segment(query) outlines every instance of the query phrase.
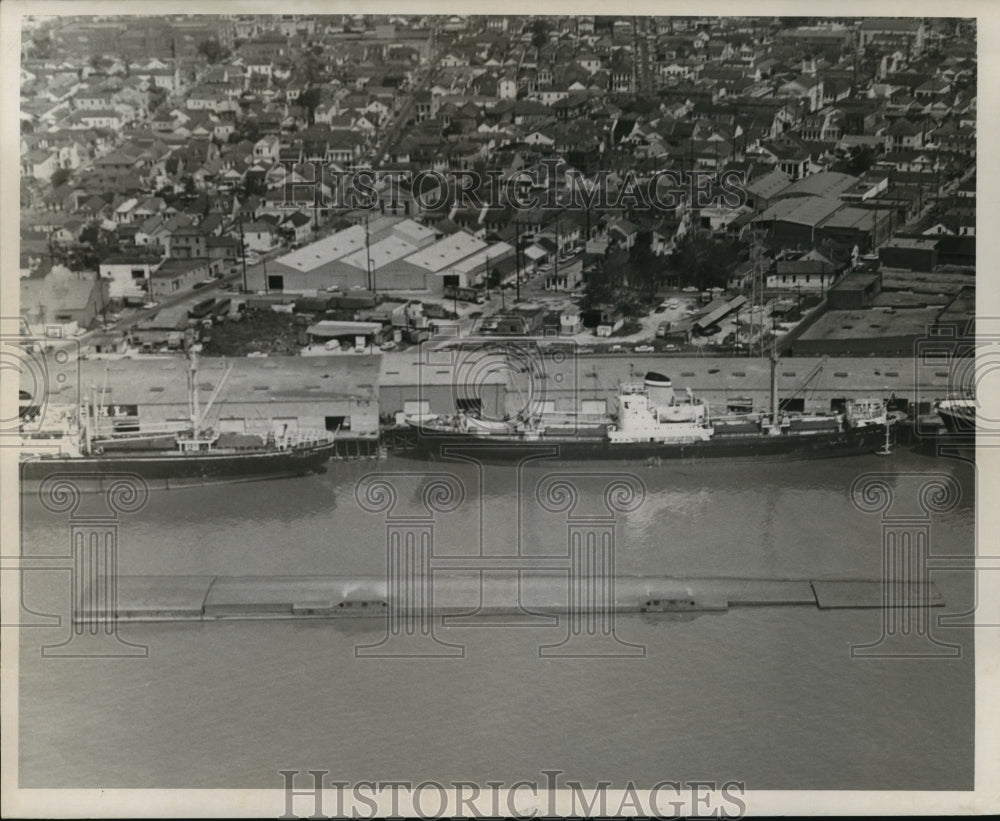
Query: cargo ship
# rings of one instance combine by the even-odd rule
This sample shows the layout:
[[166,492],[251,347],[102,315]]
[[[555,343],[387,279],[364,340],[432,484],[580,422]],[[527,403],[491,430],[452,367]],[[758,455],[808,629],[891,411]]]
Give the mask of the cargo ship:
[[80,477],[82,484],[101,483],[104,476],[131,474],[160,486],[240,481],[303,475],[322,471],[335,450],[337,431],[275,430],[262,435],[216,431],[205,424],[210,410],[232,368],[227,370],[203,410],[199,405],[196,353],[189,351],[188,381],[190,422],[123,432],[101,419],[96,397],[85,406],[62,410],[48,409],[44,425],[33,424],[41,411],[22,395],[21,416],[22,432],[19,450],[21,489],[30,489],[54,474]]
[[657,372],[647,372],[641,384],[623,384],[617,394],[617,413],[600,424],[581,425],[572,420],[561,422],[536,413],[509,420],[485,420],[463,412],[445,416],[407,418],[412,431],[412,451],[434,458],[446,456],[446,449],[475,448],[475,457],[490,461],[516,461],[525,457],[527,451],[551,446],[553,459],[609,459],[638,460],[724,458],[779,459],[804,459],[872,453],[884,446],[890,422],[882,399],[848,400],[842,413],[820,414],[789,413],[778,409],[776,363],[773,359],[771,413],[729,413],[713,417],[708,404],[688,390],[676,394],[670,377]]
[[972,435],[976,432],[977,411],[976,400],[970,397],[949,397],[937,403],[936,411],[949,434],[961,434]]

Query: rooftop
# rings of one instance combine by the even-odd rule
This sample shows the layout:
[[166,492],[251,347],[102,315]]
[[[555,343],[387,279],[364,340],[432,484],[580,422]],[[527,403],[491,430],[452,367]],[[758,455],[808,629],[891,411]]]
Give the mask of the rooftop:
[[866,230],[871,229],[875,226],[878,212],[872,209],[845,206],[834,213],[822,223],[824,228],[852,228],[860,230]]
[[460,231],[442,239],[433,245],[421,250],[407,258],[407,262],[422,268],[430,272],[435,273],[455,264],[469,256],[486,248],[487,244],[482,240],[476,238],[470,234]]
[[832,197],[836,197],[858,182],[858,178],[851,175],[837,172],[827,171],[809,175],[792,183],[788,187],[781,191],[782,196],[810,195]]
[[303,272],[311,271],[325,264],[346,256],[364,248],[366,235],[364,226],[355,225],[298,249],[276,259],[275,262]]
[[[319,400],[353,397],[364,400],[374,397],[377,392],[380,364],[378,355],[361,357],[270,357],[261,359],[206,357],[199,358],[197,379],[202,397],[206,398],[219,382],[228,365],[234,368],[220,394],[218,402],[263,402],[307,398]],[[187,364],[183,356],[168,357],[148,357],[110,361],[84,360],[79,361],[80,382],[84,385],[110,386],[110,402],[144,404],[187,404],[186,372]],[[68,370],[75,376],[75,369]]]
[[780,221],[814,226],[819,224],[842,206],[841,202],[835,198],[816,196],[803,196],[783,199],[773,204],[754,220],[758,222]]
[[416,246],[397,237],[390,236],[341,258],[340,262],[362,270],[368,270],[370,260],[371,270],[375,271],[397,260],[408,256],[418,250]]
[[452,267],[455,272],[462,273],[467,273],[473,271],[481,265],[488,264],[490,260],[497,261],[502,258],[513,252],[514,247],[504,242],[498,242],[490,245],[486,248],[462,260]]
[[418,245],[423,241],[433,238],[435,234],[434,230],[411,219],[405,219],[391,227],[393,233],[408,242]]
[[927,332],[928,327],[933,325],[941,311],[941,307],[924,307],[899,310],[891,314],[880,308],[864,310],[837,310],[829,311],[821,317],[799,338],[804,341],[860,339],[882,337],[921,336]]

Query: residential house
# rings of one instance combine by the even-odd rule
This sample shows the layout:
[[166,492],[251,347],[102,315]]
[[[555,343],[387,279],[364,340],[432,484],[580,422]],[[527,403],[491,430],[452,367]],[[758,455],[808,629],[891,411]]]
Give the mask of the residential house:
[[789,139],[777,139],[762,146],[763,153],[771,158],[777,168],[793,181],[800,179],[808,174],[811,155],[799,142]]
[[73,272],[61,265],[50,269],[42,276],[33,276],[20,278],[20,312],[32,326],[60,325],[85,329],[91,327],[106,309],[108,301],[108,283],[93,272]]
[[281,228],[285,229],[291,232],[292,241],[296,244],[301,244],[308,241],[312,233],[313,226],[313,222],[311,217],[301,211],[297,210],[285,217],[281,224]]
[[281,146],[279,138],[275,135],[269,135],[259,139],[254,145],[253,150],[253,160],[267,163],[276,162],[279,156]]
[[108,297],[116,306],[140,305],[149,300],[151,290],[150,281],[152,273],[157,270],[164,259],[159,255],[137,250],[130,252],[124,252],[111,255],[100,262],[99,269],[100,277],[108,282]]
[[925,133],[923,126],[912,122],[906,118],[899,118],[886,129],[884,135],[885,147],[886,151],[892,151],[898,149],[918,149],[923,146]]
[[206,258],[200,259],[166,259],[150,274],[150,294],[155,299],[169,296],[183,290],[193,287],[197,282],[207,279],[212,271],[212,262]]
[[44,182],[48,182],[52,175],[59,167],[58,154],[54,151],[35,149],[21,157],[21,176],[31,177]]
[[266,252],[278,245],[278,233],[274,224],[264,219],[243,224],[243,240],[246,248],[253,251]]

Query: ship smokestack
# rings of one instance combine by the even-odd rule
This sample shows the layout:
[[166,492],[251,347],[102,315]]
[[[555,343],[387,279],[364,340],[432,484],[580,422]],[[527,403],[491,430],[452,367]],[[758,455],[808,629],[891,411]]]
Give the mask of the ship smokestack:
[[649,403],[651,407],[665,407],[673,404],[674,398],[674,393],[671,378],[657,372],[650,371],[645,374],[644,385],[649,398]]

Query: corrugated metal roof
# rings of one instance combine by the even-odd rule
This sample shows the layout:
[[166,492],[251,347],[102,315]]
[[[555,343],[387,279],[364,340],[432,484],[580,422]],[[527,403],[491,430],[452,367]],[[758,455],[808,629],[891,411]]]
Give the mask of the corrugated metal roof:
[[695,322],[695,327],[705,328],[709,327],[737,309],[747,302],[747,298],[741,295],[727,302],[715,310],[710,312]]
[[377,333],[382,327],[381,323],[373,322],[340,321],[330,320],[323,320],[308,327],[307,333],[312,336],[330,337],[345,336],[353,334],[362,335]]

